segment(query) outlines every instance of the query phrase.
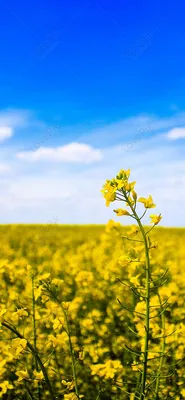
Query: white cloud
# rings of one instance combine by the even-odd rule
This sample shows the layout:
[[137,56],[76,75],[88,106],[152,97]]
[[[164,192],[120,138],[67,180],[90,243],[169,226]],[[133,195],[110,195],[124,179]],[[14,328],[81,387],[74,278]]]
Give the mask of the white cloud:
[[[4,197],[6,200],[6,208],[11,210],[15,210],[20,207],[32,208],[39,207],[44,207],[44,204],[50,204],[61,201],[64,199],[69,199],[73,194],[73,190],[69,186],[69,182],[64,178],[59,184],[59,179],[53,178],[46,178],[41,174],[38,176],[31,176],[28,181],[27,176],[23,176],[17,181],[10,180],[8,179],[4,180],[4,184],[2,186],[2,190]],[[0,204],[3,197],[1,197]]]
[[25,110],[7,109],[5,110],[0,110],[0,142],[2,142],[12,137],[14,133],[15,129],[20,128],[18,129],[23,128],[27,126],[31,121],[32,120],[30,112]]
[[76,143],[71,143],[64,146],[53,148],[40,147],[37,151],[29,151],[21,152],[17,153],[17,157],[20,159],[33,162],[40,161],[51,161],[65,163],[82,163],[87,164],[98,161],[102,160],[102,152],[98,149],[96,149],[86,144]]
[[0,142],[2,142],[7,139],[11,137],[13,135],[13,131],[12,127],[8,126],[0,126]]
[[10,171],[10,166],[8,164],[0,163],[0,174],[6,173],[6,172]]
[[185,127],[185,113],[182,112],[166,118],[161,118],[156,115],[145,114],[127,118],[103,126],[86,130],[80,137],[80,141],[84,141],[94,145],[97,145],[103,147],[106,145],[108,146],[117,144],[121,142],[126,144],[133,140],[136,135],[142,133],[145,138],[150,138],[154,135],[162,134],[166,134],[168,131],[177,127]]
[[172,140],[176,140],[185,138],[185,127],[180,127],[182,128],[175,128],[169,131],[166,136],[167,136],[168,139]]
[[[46,222],[54,216],[58,217],[60,223],[104,223],[110,219],[115,219],[124,224],[130,222],[123,218],[117,218],[112,210],[115,204],[107,208],[100,192],[101,187],[105,180],[113,178],[120,168],[131,168],[131,179],[137,181],[136,189],[139,196],[145,196],[152,195],[157,207],[155,212],[162,212],[163,218],[160,225],[166,225],[181,226],[185,225],[185,212],[184,208],[185,194],[185,162],[184,158],[185,146],[185,141],[177,141],[176,145],[170,140],[166,140],[166,133],[176,127],[185,126],[185,115],[183,113],[178,117],[162,119],[156,117],[152,122],[152,117],[131,118],[116,124],[111,124],[109,128],[103,127],[92,136],[88,134],[81,140],[76,139],[76,143],[71,143],[61,147],[40,148],[36,151],[26,151],[17,154],[18,158],[13,157],[14,152],[12,148],[4,153],[3,160],[11,165],[11,173],[3,174],[1,181],[0,218],[2,222]],[[135,139],[136,133],[146,127],[144,133]],[[36,160],[50,161],[58,161],[41,163]],[[67,135],[63,135],[62,140],[66,140]],[[129,147],[124,144],[133,143]],[[92,163],[101,159],[100,163]],[[100,152],[100,142],[102,148]]]
[[114,204],[107,209],[100,190],[105,180],[113,178],[120,168],[131,168],[131,179],[137,181],[136,189],[139,196],[147,196],[151,194],[157,206],[155,213],[161,212],[163,216],[161,225],[185,226],[185,211],[183,205],[185,197],[185,162],[183,158],[183,150],[180,154],[181,145],[174,147],[170,142],[166,142],[161,135],[157,138],[152,138],[138,142],[137,146],[131,151],[125,152],[123,146],[118,146],[102,150],[104,160],[99,164],[91,164],[80,167],[60,164],[45,164],[43,168],[35,164],[27,164],[29,168],[25,170],[25,166],[18,172],[13,170],[14,176],[8,176],[3,182],[0,201],[1,219],[6,222],[46,222],[55,215],[59,218],[59,223],[105,223],[110,219],[118,220],[123,224],[130,222],[123,218],[117,218],[113,212]]
[[28,122],[31,118],[31,114],[30,112],[26,110],[14,109],[7,109],[5,110],[1,110],[0,113],[0,126],[10,126],[13,128],[21,127],[25,127],[28,123]]

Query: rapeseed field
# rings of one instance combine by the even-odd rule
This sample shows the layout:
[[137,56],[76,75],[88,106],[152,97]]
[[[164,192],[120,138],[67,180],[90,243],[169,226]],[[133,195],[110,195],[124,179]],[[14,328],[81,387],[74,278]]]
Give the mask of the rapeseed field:
[[[118,216],[131,215],[131,226],[124,226],[118,222],[109,221],[106,226],[65,226],[52,224],[48,228],[41,225],[0,225],[0,286],[1,292],[0,311],[1,319],[0,342],[0,398],[10,400],[16,399],[27,400],[63,399],[67,400],[84,399],[90,400],[107,399],[117,400],[122,399],[174,399],[179,400],[185,398],[185,308],[184,304],[185,294],[185,229],[163,228],[157,226],[161,218],[152,212],[148,226],[138,226],[135,212],[138,200],[145,213],[155,205],[151,196],[146,199],[138,198],[134,188],[135,182],[128,183],[130,172],[121,170],[115,180],[107,181],[102,190],[108,204],[114,201],[125,201],[124,208],[115,208],[115,212]],[[149,261],[147,269],[147,256]]]

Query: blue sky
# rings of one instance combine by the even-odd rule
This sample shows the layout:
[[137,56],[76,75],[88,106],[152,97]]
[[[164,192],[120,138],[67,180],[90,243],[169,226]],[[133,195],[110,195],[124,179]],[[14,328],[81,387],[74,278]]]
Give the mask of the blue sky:
[[185,79],[185,42],[184,1],[166,2],[132,1],[128,2],[99,0],[92,1],[39,1],[28,2],[16,1],[0,2],[1,59],[0,70],[0,189],[0,219],[1,223],[20,222],[49,222],[56,216],[60,223],[103,223],[114,216],[111,209],[106,209],[99,190],[105,179],[110,178],[121,168],[131,168],[138,183],[138,189],[142,195],[152,194],[158,205],[158,210],[164,214],[163,225],[185,225],[184,201],[185,197],[185,106],[184,101]]

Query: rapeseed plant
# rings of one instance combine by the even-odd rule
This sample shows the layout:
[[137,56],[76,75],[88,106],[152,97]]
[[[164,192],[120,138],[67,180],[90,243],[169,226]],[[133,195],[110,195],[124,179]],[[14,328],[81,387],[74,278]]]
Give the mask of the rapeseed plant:
[[[163,286],[162,276],[154,280],[153,275],[150,258],[150,250],[156,248],[156,245],[151,242],[149,234],[154,227],[159,223],[162,218],[161,214],[157,215],[153,214],[150,215],[151,223],[154,225],[149,229],[144,227],[142,220],[145,215],[147,210],[156,207],[150,194],[148,198],[140,197],[140,199],[134,189],[136,182],[129,182],[130,174],[130,170],[120,170],[117,176],[111,180],[107,180],[103,187],[102,192],[106,201],[107,207],[112,202],[118,201],[124,203],[127,209],[119,208],[114,210],[117,216],[130,216],[137,224],[137,226],[132,226],[128,234],[132,239],[126,236],[123,238],[142,244],[145,252],[144,260],[139,251],[138,253],[133,249],[130,250],[130,254],[119,257],[119,264],[123,267],[129,267],[133,262],[141,268],[141,273],[130,278],[130,288],[135,295],[142,301],[137,304],[142,306],[140,309],[136,308],[130,309],[119,301],[123,308],[138,316],[139,314],[138,322],[140,321],[140,332],[142,345],[140,351],[134,349],[127,345],[126,347],[129,352],[136,356],[140,354],[139,361],[134,365],[139,372],[139,376],[134,397],[141,400],[148,399],[149,392],[152,390],[152,398],[158,399],[161,373],[165,355],[165,339],[166,335],[165,328],[165,319],[164,315],[168,305],[168,300],[162,302],[158,291],[159,304],[155,305],[151,305],[151,292]],[[150,323],[151,319],[156,318],[161,316],[161,332],[163,332],[161,349],[154,352],[160,360],[157,374],[151,382],[150,378],[148,382],[149,361],[154,359],[151,354],[153,350],[150,350],[151,332]],[[139,216],[137,209],[138,203],[142,203],[144,207],[144,212]],[[144,269],[144,278],[140,280],[142,269]],[[155,312],[152,307],[160,309],[160,312]],[[140,233],[140,238],[135,239],[134,237]],[[159,286],[153,283],[159,280]],[[137,333],[131,329],[131,330],[137,337]],[[142,316],[144,318],[144,322],[140,320]],[[128,283],[123,283],[123,285],[128,286]],[[157,338],[154,335],[154,340]]]

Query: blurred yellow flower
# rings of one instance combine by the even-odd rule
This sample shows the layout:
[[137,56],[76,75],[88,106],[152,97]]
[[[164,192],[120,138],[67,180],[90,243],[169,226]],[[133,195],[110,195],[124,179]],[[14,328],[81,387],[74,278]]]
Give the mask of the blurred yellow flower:
[[14,318],[18,318],[16,319],[26,317],[28,316],[28,311],[27,313],[26,309],[20,309],[16,311],[17,312],[12,313],[12,317]]
[[29,377],[29,376],[28,372],[23,370],[18,370],[20,371],[16,371],[15,373],[18,377],[18,382],[22,381],[22,380],[30,378]]
[[139,229],[137,225],[132,225],[129,232],[128,231],[128,236],[131,236],[136,235],[139,231]]
[[0,383],[0,390],[1,388],[0,393],[1,398],[2,396],[2,395],[7,393],[8,389],[13,389],[13,385],[8,382],[10,381],[5,380],[4,381]]
[[36,379],[39,380],[43,380],[44,378],[43,372],[42,371],[38,372],[37,370],[34,370],[33,373]]

